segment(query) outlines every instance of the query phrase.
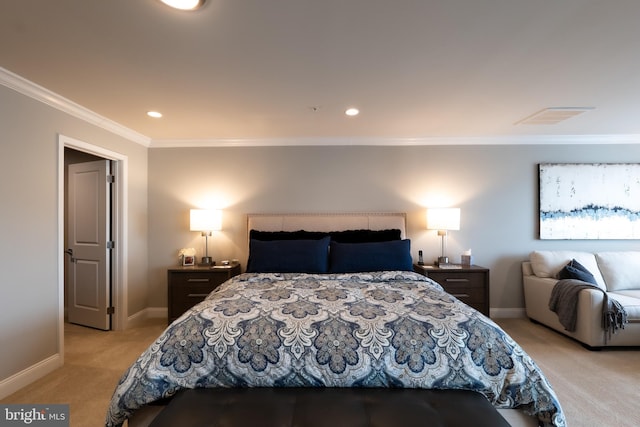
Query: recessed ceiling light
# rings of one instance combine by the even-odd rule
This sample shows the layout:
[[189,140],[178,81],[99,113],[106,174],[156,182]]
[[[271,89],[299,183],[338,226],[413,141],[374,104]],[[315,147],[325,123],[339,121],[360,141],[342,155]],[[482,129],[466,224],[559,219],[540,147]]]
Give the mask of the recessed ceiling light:
[[351,116],[356,116],[359,114],[359,110],[356,108],[348,108],[345,112],[346,115]]
[[167,5],[176,9],[183,10],[195,10],[203,6],[205,0],[159,0],[163,3]]
[[148,111],[147,114],[149,117],[156,118],[161,118],[162,116],[163,115],[159,112],[155,111]]

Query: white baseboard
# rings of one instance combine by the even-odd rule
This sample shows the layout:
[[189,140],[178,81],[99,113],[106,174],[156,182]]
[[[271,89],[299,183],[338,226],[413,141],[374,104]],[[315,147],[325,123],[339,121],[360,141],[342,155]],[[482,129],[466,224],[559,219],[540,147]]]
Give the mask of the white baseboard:
[[131,327],[140,326],[146,319],[155,318],[161,318],[168,319],[168,309],[165,307],[148,307],[128,317],[126,329]]
[[164,307],[150,307],[146,309],[148,314],[148,318],[168,318],[168,308]]
[[63,366],[63,359],[59,354],[55,354],[35,364],[22,371],[15,374],[1,381],[0,382],[0,399],[4,398],[12,394],[46,375]]
[[526,317],[526,313],[525,308],[490,308],[490,318],[521,318]]
[[[58,353],[31,366],[1,381],[0,382],[0,399],[4,398],[8,396],[57,369],[63,366],[63,358]],[[169,310],[165,307],[149,307],[138,312],[133,315],[128,317],[126,328],[134,327],[143,324],[144,320],[151,318],[167,318]]]

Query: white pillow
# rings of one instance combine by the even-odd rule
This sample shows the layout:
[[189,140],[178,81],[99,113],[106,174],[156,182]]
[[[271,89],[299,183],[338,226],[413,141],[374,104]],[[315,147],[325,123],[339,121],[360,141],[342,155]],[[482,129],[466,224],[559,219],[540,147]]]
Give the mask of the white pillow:
[[601,252],[596,254],[596,258],[606,284],[607,291],[614,291],[634,289],[640,289],[640,252],[634,251],[623,251],[619,252]]
[[561,269],[574,259],[586,268],[594,277],[599,287],[606,290],[604,281],[594,254],[589,252],[571,251],[533,251],[530,255],[531,266],[535,275],[539,277],[550,278],[557,278],[557,275]]

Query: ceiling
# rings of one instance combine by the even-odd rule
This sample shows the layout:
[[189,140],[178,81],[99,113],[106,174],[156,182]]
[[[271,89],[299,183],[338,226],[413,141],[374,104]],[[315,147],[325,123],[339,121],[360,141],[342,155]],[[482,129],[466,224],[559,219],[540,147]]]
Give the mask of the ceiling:
[[[467,139],[557,135],[640,135],[640,0],[210,0],[197,12],[173,11],[156,0],[2,0],[0,7],[0,67],[18,75],[156,142],[304,139],[355,141],[382,139]],[[586,107],[594,109],[556,124],[517,124],[521,120],[545,108]],[[348,117],[343,112],[353,105],[361,110],[360,116]],[[164,113],[160,120],[145,116],[149,109]]]

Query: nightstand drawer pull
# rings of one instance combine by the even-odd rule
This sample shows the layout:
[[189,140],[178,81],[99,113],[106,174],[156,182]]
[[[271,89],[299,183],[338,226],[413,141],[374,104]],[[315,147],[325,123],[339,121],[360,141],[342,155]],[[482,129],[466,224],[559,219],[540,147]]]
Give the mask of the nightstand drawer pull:
[[210,279],[208,278],[190,278],[186,281],[193,283],[194,282],[209,282]]
[[196,298],[196,297],[200,298],[208,296],[208,294],[206,293],[191,293],[187,295],[187,297],[192,298]]
[[464,278],[445,278],[445,281],[448,282],[454,282],[458,283],[463,282],[469,282],[469,280]]
[[468,294],[451,294],[455,297],[460,299],[463,298],[468,298],[471,296]]

